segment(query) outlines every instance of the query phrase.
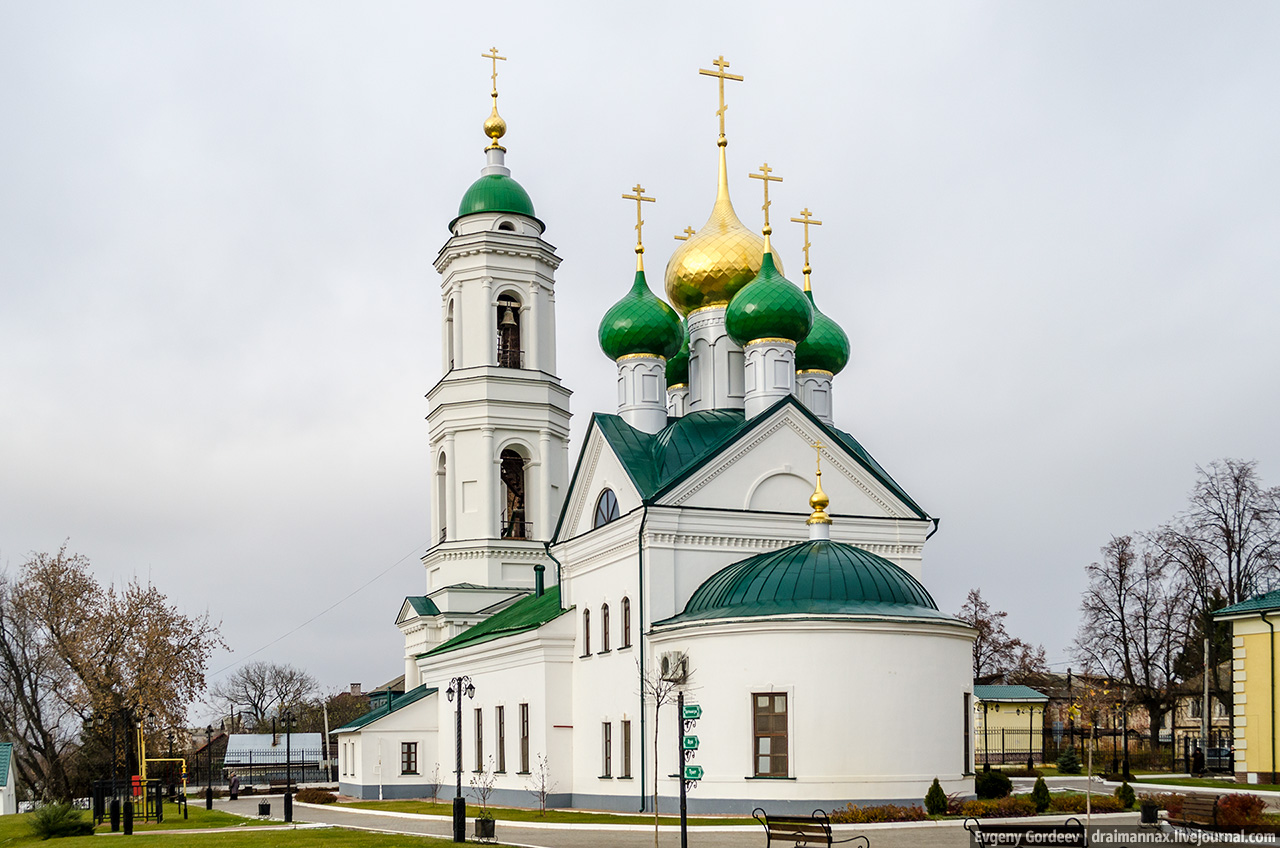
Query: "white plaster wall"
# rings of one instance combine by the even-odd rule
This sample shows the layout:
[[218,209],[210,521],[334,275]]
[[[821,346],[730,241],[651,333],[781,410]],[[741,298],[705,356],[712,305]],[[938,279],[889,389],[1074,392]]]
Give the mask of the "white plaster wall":
[[[438,749],[436,695],[429,695],[421,700],[395,711],[355,732],[338,734],[339,756],[338,760],[339,782],[375,787],[416,786],[430,781],[432,768]],[[402,742],[418,742],[419,773],[415,775],[400,775],[400,746]]]
[[17,813],[15,783],[15,770],[11,762],[9,769],[6,783],[0,789],[0,815],[11,815]]
[[[963,762],[964,694],[973,690],[970,675],[971,631],[960,626],[924,626],[901,622],[796,620],[787,622],[766,618],[750,622],[675,630],[653,635],[652,646],[655,655],[668,650],[687,650],[693,672],[687,697],[701,704],[705,713],[694,731],[702,744],[694,761],[707,772],[697,791],[698,799],[820,799],[838,807],[849,801],[921,801],[935,776],[947,792],[972,792],[971,767]],[[787,692],[789,699],[790,780],[752,780],[752,693]],[[662,726],[661,750],[675,752],[676,744],[674,710]],[[663,794],[678,793],[676,782],[664,779]]]
[[612,489],[617,497],[620,515],[625,515],[642,506],[641,498],[624,467],[599,431],[593,428],[588,435],[580,468],[559,534],[558,539],[570,539],[592,531],[596,503],[602,491],[606,488]]

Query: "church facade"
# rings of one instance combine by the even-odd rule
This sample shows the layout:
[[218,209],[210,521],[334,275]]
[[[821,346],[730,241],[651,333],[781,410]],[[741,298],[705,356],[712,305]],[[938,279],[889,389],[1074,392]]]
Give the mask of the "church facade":
[[[492,803],[605,809],[652,810],[655,778],[660,810],[677,809],[680,735],[674,702],[677,691],[702,708],[693,760],[703,773],[688,795],[693,812],[803,811],[869,802],[919,803],[935,776],[948,793],[973,791],[971,628],[940,611],[923,584],[923,547],[937,524],[833,417],[833,380],[849,361],[849,338],[816,304],[809,279],[807,209],[804,289],[787,280],[769,239],[766,167],[766,221],[759,235],[740,222],[730,200],[722,107],[717,191],[708,223],[670,256],[662,282],[665,301],[648,286],[637,215],[637,270],[631,287],[600,321],[599,346],[617,365],[618,410],[594,413],[571,466],[569,452],[569,392],[556,376],[555,255],[528,195],[506,168],[496,89],[482,176],[466,191],[439,257],[443,376],[429,394],[433,546],[424,554],[425,593],[403,599],[396,622],[405,637],[406,692],[338,731],[341,792],[363,798],[452,797],[458,745],[464,789],[480,774],[493,779]],[[727,64],[717,61],[722,104]]]

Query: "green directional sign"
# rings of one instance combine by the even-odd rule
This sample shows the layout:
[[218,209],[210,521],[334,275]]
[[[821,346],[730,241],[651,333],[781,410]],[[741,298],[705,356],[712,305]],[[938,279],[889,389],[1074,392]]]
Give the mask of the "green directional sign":
[[702,709],[699,704],[683,705],[682,718],[684,720],[697,720],[701,718],[702,714]]
[[684,769],[684,779],[687,780],[696,781],[702,779],[704,772],[703,768],[701,766],[693,765],[686,765]]
[[684,750],[697,750],[699,746],[699,738],[695,735],[683,735],[682,746]]

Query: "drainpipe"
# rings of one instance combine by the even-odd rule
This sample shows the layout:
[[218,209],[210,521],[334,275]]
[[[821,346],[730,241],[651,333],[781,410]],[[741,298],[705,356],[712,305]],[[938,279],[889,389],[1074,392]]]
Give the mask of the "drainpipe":
[[640,737],[641,741],[640,752],[640,803],[639,812],[645,813],[647,762],[646,756],[647,748],[645,690],[645,649],[644,645],[645,609],[644,564],[644,533],[648,512],[648,503],[644,504],[637,540],[639,623],[638,653],[640,704]]
[[927,534],[925,541],[928,541],[938,530],[940,523],[940,518],[932,518],[933,525],[933,529]]
[[[546,554],[556,565],[556,586],[560,588],[561,582],[561,571],[562,565],[558,559],[551,553],[549,541],[544,541],[543,543]],[[562,610],[563,608],[563,593],[560,594],[560,604]],[[537,572],[535,566],[535,581],[537,578]]]
[[[1268,626],[1270,631],[1270,665],[1269,669],[1270,695],[1269,709],[1270,721],[1271,784],[1275,782],[1276,768],[1276,741],[1275,734],[1276,730],[1275,707],[1275,625],[1269,620],[1265,611],[1259,615]],[[1234,761],[1232,767],[1234,771]]]

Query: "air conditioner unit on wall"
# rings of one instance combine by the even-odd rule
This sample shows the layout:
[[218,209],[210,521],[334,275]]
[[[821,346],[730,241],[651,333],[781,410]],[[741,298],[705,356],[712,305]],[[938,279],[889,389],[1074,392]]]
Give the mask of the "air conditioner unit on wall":
[[660,675],[662,680],[677,683],[685,683],[688,675],[688,660],[687,653],[672,651],[661,654],[660,659]]

